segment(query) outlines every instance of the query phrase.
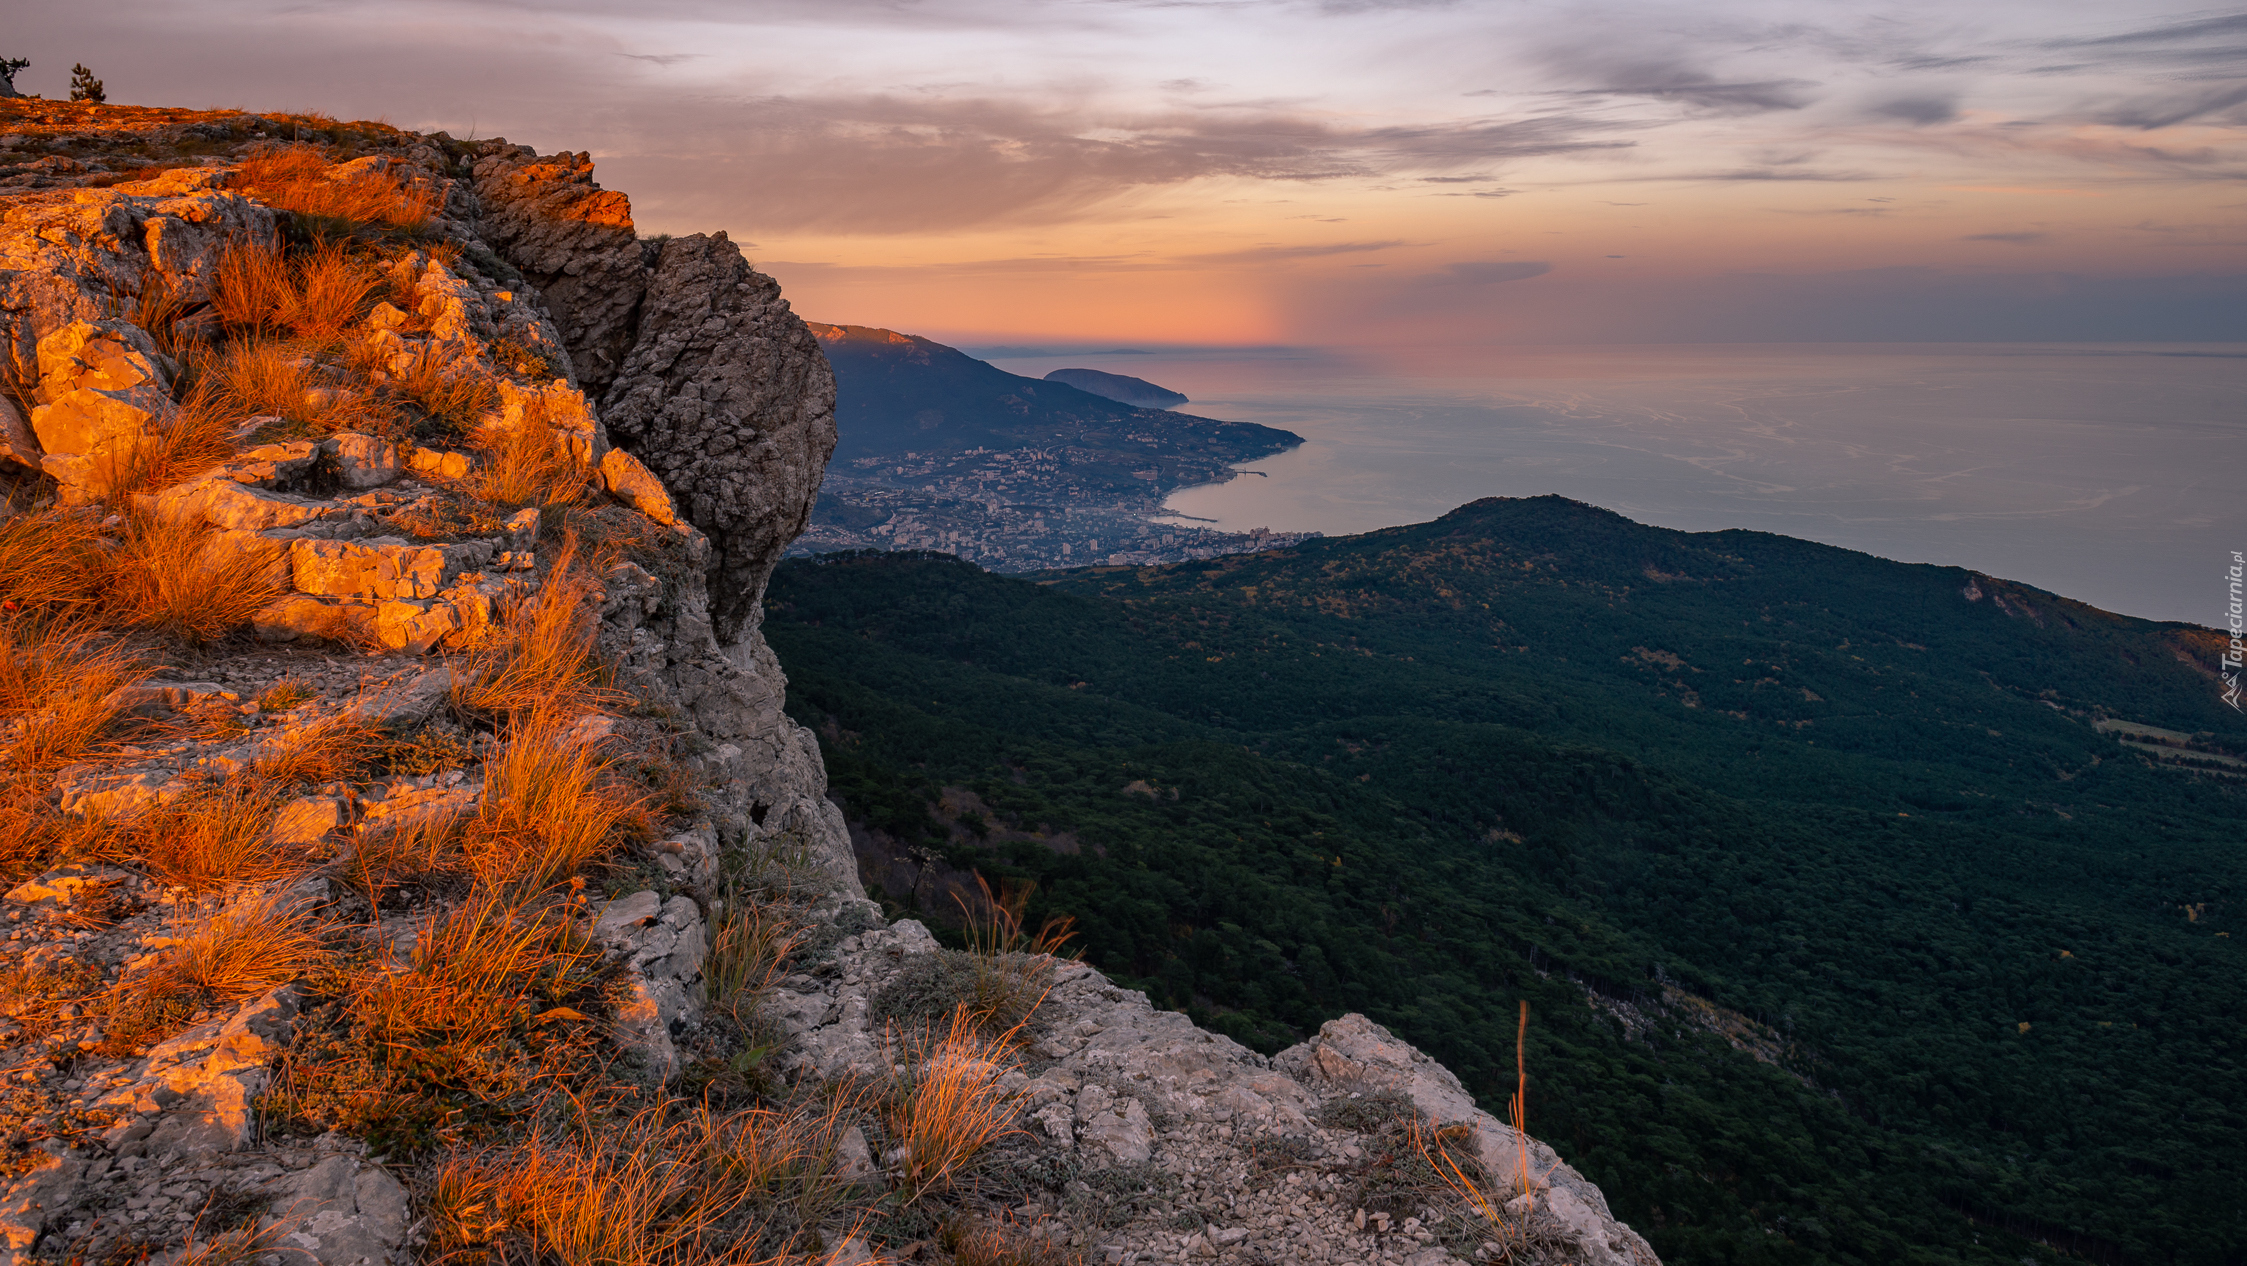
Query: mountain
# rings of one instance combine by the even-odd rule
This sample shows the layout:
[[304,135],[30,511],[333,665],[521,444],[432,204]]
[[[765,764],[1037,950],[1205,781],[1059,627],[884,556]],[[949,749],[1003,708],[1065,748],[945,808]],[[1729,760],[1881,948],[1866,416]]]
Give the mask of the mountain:
[[1300,534],[1214,532],[1164,513],[1164,499],[1181,487],[1230,481],[1237,465],[1295,447],[1302,437],[1274,428],[1133,406],[1062,383],[1017,376],[928,339],[881,329],[812,324],[836,375],[838,443],[808,529],[792,549],[797,555],[854,548],[939,547],[1001,570],[1028,571],[1114,557],[1140,561],[1204,556],[1302,539]]
[[1156,469],[1155,483],[1202,482],[1226,465],[1280,452],[1302,441],[1292,433],[1251,423],[1233,423],[1123,404],[1064,383],[1022,378],[926,338],[870,327],[809,323],[825,350],[838,382],[836,463],[915,454],[952,455],[969,449],[1066,448],[1081,450],[1085,477],[1110,487],[1131,488],[1135,470]]
[[[20,352],[0,382],[0,1037],[0,1266],[71,1262],[855,1264],[1445,1258],[1503,1236],[1518,1262],[1650,1266],[1651,1251],[1557,1153],[1479,1109],[1441,1065],[1363,1016],[1340,1016],[1273,1061],[1164,1011],[1010,922],[1020,890],[976,893],[977,936],[887,918],[866,895],[812,735],[782,713],[786,683],[758,628],[769,571],[811,514],[834,437],[835,387],[819,342],[722,233],[640,238],[624,195],[595,184],[589,156],[304,116],[0,100],[0,129],[42,157],[0,167],[0,341]],[[1537,1207],[1488,1219],[1430,1168],[1436,1156],[1490,1190],[1534,1165]]]
[[1045,375],[1045,380],[1060,382],[1108,399],[1140,407],[1166,408],[1190,402],[1187,396],[1140,378],[1085,368],[1063,368],[1054,370]]
[[1038,886],[1029,913],[1075,916],[1092,963],[1211,1028],[1275,1051],[1345,1011],[1361,1011],[1447,1063],[1488,1106],[1512,1092],[1515,1000],[1530,1001],[1528,1121],[1672,1262],[2247,1261],[2247,1091],[2237,1017],[2247,1013],[2247,870],[2237,849],[2247,725],[2218,699],[2216,633],[2124,617],[1966,569],[1910,565],[1764,533],[1675,533],[1552,497],[1478,502],[1426,524],[1177,566],[1085,569],[1018,581],[935,556],[854,554],[783,563],[770,587],[765,631],[790,676],[790,715],[817,732],[865,874],[891,909],[937,915],[967,871]]

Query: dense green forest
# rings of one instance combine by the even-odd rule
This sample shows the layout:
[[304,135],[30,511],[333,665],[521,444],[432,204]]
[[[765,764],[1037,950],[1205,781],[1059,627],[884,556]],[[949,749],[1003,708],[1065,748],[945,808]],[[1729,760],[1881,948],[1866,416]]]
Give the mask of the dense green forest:
[[[1031,912],[1075,915],[1091,962],[1199,1022],[1271,1052],[1345,1011],[1363,1011],[1444,1060],[1493,1108],[1511,1087],[1514,999],[1532,1002],[1530,1127],[1595,1180],[1670,1263],[2247,1262],[2247,982],[2240,828],[2247,781],[2159,765],[2097,726],[2108,718],[2179,730],[2216,759],[2247,749],[2247,723],[2217,700],[2210,632],[2119,617],[2017,584],[1755,533],[1671,533],[1559,498],[1479,501],[1433,523],[1196,564],[1006,579],[938,554],[851,554],[785,563],[768,590],[766,633],[790,675],[790,711],[821,735],[833,787],[862,838],[912,870],[1039,882]],[[912,884],[883,884],[885,900],[913,911]]]

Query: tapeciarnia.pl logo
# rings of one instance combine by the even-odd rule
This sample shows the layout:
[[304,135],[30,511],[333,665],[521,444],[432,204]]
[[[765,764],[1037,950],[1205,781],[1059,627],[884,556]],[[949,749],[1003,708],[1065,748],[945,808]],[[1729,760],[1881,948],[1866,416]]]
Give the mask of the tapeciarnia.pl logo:
[[2230,635],[2229,644],[2222,656],[2223,701],[2237,711],[2242,711],[2240,677],[2243,660],[2247,660],[2247,615],[2243,615],[2243,583],[2247,583],[2247,554],[2234,550],[2231,555],[2233,561],[2227,573],[2228,585],[2227,625]]

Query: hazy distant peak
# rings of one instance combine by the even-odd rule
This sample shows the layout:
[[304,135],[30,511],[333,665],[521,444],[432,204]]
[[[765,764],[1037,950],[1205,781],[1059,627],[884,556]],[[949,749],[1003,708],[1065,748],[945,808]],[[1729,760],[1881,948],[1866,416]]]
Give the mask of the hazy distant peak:
[[883,328],[852,325],[839,325],[805,321],[806,325],[815,336],[824,342],[836,343],[847,342],[860,342],[905,345],[930,341]]
[[1190,400],[1186,395],[1139,378],[1086,368],[1063,368],[1054,370],[1044,376],[1046,380],[1059,382],[1089,393],[1122,403],[1143,407],[1166,408],[1186,403]]

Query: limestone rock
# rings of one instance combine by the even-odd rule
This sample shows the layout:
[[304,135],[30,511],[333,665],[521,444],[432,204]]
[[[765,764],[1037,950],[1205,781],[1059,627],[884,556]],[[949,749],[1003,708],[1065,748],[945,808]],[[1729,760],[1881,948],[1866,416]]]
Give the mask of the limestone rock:
[[669,494],[661,482],[636,458],[622,449],[613,449],[603,457],[598,473],[603,489],[656,522],[669,526],[678,523],[678,516]]
[[251,623],[253,633],[264,642],[290,642],[305,638],[347,643],[372,640],[376,608],[372,603],[329,600],[302,594],[289,594],[277,599],[254,613]]
[[565,153],[543,158],[524,147],[512,147],[483,157],[475,166],[475,185],[482,212],[479,231],[538,287],[558,322],[578,384],[598,395],[615,379],[633,342],[647,274],[643,248],[636,235],[627,198],[593,182],[590,155]]
[[19,884],[6,894],[6,901],[29,906],[51,905],[60,908],[68,908],[89,890],[99,891],[128,879],[125,872],[103,867],[74,864],[61,867]]
[[7,462],[34,472],[42,471],[41,458],[43,454],[35,434],[12,400],[0,395],[0,462]]
[[77,321],[39,340],[40,388],[30,421],[42,453],[99,459],[128,453],[146,437],[149,427],[173,409],[169,393],[171,369],[145,333],[124,321],[109,320],[100,322]]
[[574,459],[590,471],[598,469],[609,448],[608,435],[582,392],[558,379],[542,387],[527,390],[504,378],[497,382],[501,404],[498,412],[483,424],[488,431],[507,434],[527,424],[543,424],[567,445]]
[[409,1198],[403,1186],[384,1169],[349,1154],[333,1154],[297,1175],[274,1201],[274,1235],[283,1260],[310,1260],[324,1266],[386,1266],[405,1244],[409,1228]]
[[320,449],[333,457],[340,480],[347,489],[361,490],[383,486],[395,480],[400,470],[399,447],[394,442],[375,436],[345,432],[321,442]]
[[466,477],[472,468],[472,460],[467,454],[424,447],[414,447],[402,451],[405,464],[414,474],[426,477],[452,480]]
[[308,797],[292,801],[278,811],[270,836],[274,845],[286,847],[315,843],[343,824],[347,816],[343,800],[333,797]]
[[359,541],[299,540],[294,543],[291,560],[294,586],[300,593],[347,598],[404,600],[433,598],[464,571],[488,564],[496,550],[488,540],[423,546],[398,537],[378,537]]
[[186,790],[185,783],[167,770],[158,769],[111,775],[98,775],[82,780],[66,780],[61,787],[60,806],[64,812],[91,817],[123,818],[149,805],[174,799]]
[[222,471],[161,491],[151,500],[155,513],[173,522],[202,522],[218,528],[250,531],[303,525],[338,510],[333,504],[267,489],[249,481],[238,481],[230,471]]
[[83,1162],[73,1157],[48,1154],[39,1157],[29,1171],[8,1184],[0,1195],[0,1261],[11,1266],[29,1252],[45,1226],[49,1211],[67,1208],[84,1168]]
[[642,304],[637,339],[600,407],[611,437],[659,478],[689,521],[710,538],[713,552],[709,567],[712,612],[720,644],[736,644],[759,622],[764,585],[783,550],[805,527],[835,438],[833,377],[816,339],[782,299],[776,281],[753,270],[723,234],[669,239],[662,246]]
[[1525,1153],[1532,1204],[1559,1223],[1577,1243],[1588,1266],[1642,1266],[1657,1259],[1642,1237],[1614,1219],[1600,1190],[1543,1143],[1520,1134],[1477,1106],[1456,1077],[1444,1066],[1361,1015],[1353,1014],[1325,1023],[1316,1037],[1280,1053],[1273,1063],[1309,1082],[1391,1090],[1404,1096],[1429,1117],[1442,1123],[1465,1122],[1475,1126],[1478,1155],[1485,1170],[1499,1186],[1520,1188]]

